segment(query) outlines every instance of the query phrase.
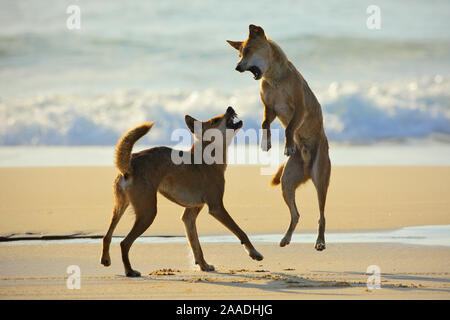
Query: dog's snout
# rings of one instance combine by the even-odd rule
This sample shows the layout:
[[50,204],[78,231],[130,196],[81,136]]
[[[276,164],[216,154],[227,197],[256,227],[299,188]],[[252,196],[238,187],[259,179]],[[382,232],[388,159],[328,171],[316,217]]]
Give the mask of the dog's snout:
[[235,70],[239,72],[243,72],[244,71],[241,65],[239,64],[238,63],[235,69]]

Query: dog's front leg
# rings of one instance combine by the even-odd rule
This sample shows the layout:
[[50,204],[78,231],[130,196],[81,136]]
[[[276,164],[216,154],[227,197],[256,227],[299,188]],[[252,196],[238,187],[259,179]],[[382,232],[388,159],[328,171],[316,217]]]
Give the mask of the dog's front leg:
[[262,124],[262,132],[261,145],[261,149],[266,152],[270,150],[271,148],[271,137],[270,124],[268,124],[265,120]]
[[303,110],[304,110],[303,106],[294,106],[294,113],[285,130],[285,148],[284,153],[286,156],[290,156],[294,154],[296,149],[295,147],[294,138],[294,134],[296,130],[300,125],[301,120],[303,116]]
[[267,107],[267,105],[264,105],[264,119],[262,123],[262,130],[261,147],[263,151],[269,151],[271,147],[271,133],[270,126],[276,116],[274,111],[273,110],[273,109]]
[[245,233],[236,223],[227,212],[222,203],[214,205],[215,204],[209,204],[209,208],[210,214],[223,224],[227,228],[234,234],[235,234],[244,246],[246,250],[251,258],[258,261],[263,260],[263,256],[256,250]]

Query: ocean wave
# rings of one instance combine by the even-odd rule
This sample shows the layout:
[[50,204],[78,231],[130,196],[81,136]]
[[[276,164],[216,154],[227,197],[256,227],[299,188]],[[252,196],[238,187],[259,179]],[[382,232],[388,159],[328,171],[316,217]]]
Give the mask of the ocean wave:
[[[113,145],[124,131],[142,121],[156,120],[156,124],[151,133],[142,139],[143,144],[176,144],[171,139],[172,132],[178,128],[185,128],[184,115],[189,114],[199,119],[207,119],[224,111],[229,104],[235,108],[244,122],[244,129],[259,129],[262,119],[263,111],[258,92],[252,87],[230,92],[222,92],[215,89],[196,90],[126,91],[115,91],[110,94],[93,95],[79,94],[38,95],[22,98],[5,98],[0,101],[0,145]],[[450,135],[450,79],[438,75],[433,77],[369,84],[350,82],[333,82],[327,87],[313,89],[322,105],[326,131],[330,141],[354,143],[369,143],[387,139],[425,138],[439,134]],[[274,121],[273,128],[281,128],[278,121]],[[281,133],[280,140],[284,138]]]

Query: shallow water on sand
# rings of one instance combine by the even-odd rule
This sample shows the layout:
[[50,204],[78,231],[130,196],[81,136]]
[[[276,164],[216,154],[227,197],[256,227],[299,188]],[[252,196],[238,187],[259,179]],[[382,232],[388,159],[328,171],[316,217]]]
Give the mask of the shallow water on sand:
[[[450,225],[429,225],[421,226],[407,227],[395,230],[383,231],[352,232],[326,233],[326,239],[327,243],[389,243],[411,245],[442,246],[450,247]],[[101,239],[84,238],[81,237],[77,238],[73,238],[54,240],[24,240],[0,242],[0,245],[21,245],[44,244],[96,244],[101,242]],[[155,244],[160,243],[179,243],[187,241],[184,236],[149,236],[137,238],[136,242],[141,243]],[[201,243],[239,243],[238,239],[232,235],[217,235],[215,236],[200,236],[199,239]],[[277,243],[282,239],[282,234],[266,234],[264,235],[250,235],[251,242],[259,243]],[[292,238],[291,243],[313,243],[316,238],[316,233],[295,233]],[[113,237],[112,242],[116,243],[121,241],[123,237]]]

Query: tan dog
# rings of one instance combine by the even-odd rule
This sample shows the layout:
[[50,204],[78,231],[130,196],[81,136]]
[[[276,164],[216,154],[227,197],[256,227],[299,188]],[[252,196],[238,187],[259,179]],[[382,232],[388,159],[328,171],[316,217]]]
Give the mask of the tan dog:
[[272,185],[278,185],[281,179],[283,197],[290,210],[291,218],[291,223],[284,237],[280,243],[282,247],[290,243],[291,237],[299,219],[299,215],[295,201],[295,191],[298,186],[311,178],[317,190],[320,212],[318,235],[315,247],[319,251],[325,249],[325,223],[324,210],[331,168],[328,152],[328,141],[324,131],[321,107],[315,96],[302,76],[288,59],[280,47],[272,40],[266,38],[264,31],[261,27],[249,25],[249,38],[245,42],[226,41],[239,52],[240,61],[235,69],[240,72],[248,71],[252,72],[256,80],[261,80],[260,94],[264,107],[262,149],[267,152],[271,146],[270,124],[277,116],[285,129],[285,153],[289,158],[286,163],[281,166],[272,180]]
[[[187,115],[185,121],[188,127],[197,139],[189,152],[178,151],[167,147],[156,147],[131,155],[132,148],[135,142],[149,131],[154,123],[144,123],[128,131],[119,141],[116,148],[116,155],[115,164],[120,172],[115,180],[114,187],[115,202],[112,219],[109,229],[103,240],[103,250],[101,262],[104,266],[109,266],[111,262],[109,251],[110,244],[113,232],[122,215],[129,204],[133,206],[136,216],[136,220],[132,229],[121,243],[122,258],[127,276],[132,277],[139,277],[140,273],[132,269],[128,256],[129,250],[134,241],[152,224],[157,212],[156,196],[158,191],[170,200],[186,208],[182,217],[184,223],[187,236],[195,258],[195,263],[200,265],[202,271],[213,271],[214,267],[206,263],[199,242],[196,227],[196,219],[204,204],[208,205],[209,213],[223,224],[238,237],[251,257],[256,260],[262,260],[263,256],[257,252],[246,235],[233,220],[224,207],[223,202],[224,186],[225,182],[224,175],[226,167],[226,149],[232,138],[242,126],[242,121],[234,122],[237,113],[230,106],[224,114],[203,122],[197,122],[200,132],[195,129],[195,119]],[[194,151],[198,146],[202,150],[221,139],[206,139],[205,132],[210,129],[214,129],[224,137],[231,131],[231,137],[222,140],[219,147],[223,149],[222,160],[212,164],[206,164],[201,157],[201,163],[194,165]],[[175,164],[172,159],[174,153],[188,159],[191,164],[187,163]]]

